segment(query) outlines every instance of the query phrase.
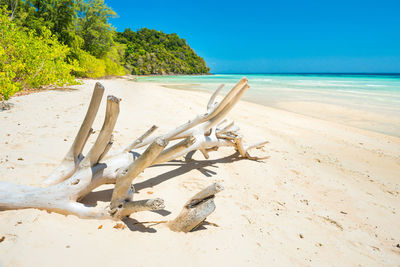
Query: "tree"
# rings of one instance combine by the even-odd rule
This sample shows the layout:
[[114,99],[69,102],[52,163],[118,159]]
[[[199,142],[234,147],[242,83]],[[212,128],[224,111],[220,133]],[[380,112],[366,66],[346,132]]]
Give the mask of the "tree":
[[6,100],[16,92],[26,87],[35,88],[46,85],[62,85],[68,83],[74,83],[74,78],[70,73],[73,67],[65,61],[69,50],[67,46],[61,45],[48,29],[42,27],[42,36],[37,36],[34,30],[26,31],[9,19],[9,15],[4,9],[0,9],[0,33],[2,37],[0,40],[0,99]]
[[24,1],[18,0],[18,10],[16,13],[16,22],[17,24],[26,28],[35,30],[37,34],[41,35],[43,27],[45,27],[51,31],[53,35],[55,35],[61,43],[65,44],[70,47],[79,46],[81,42],[76,34],[75,26],[74,26],[76,10],[76,5],[74,0],[30,0]]
[[19,5],[20,5],[22,0],[0,0],[0,8],[4,8],[5,7],[9,12],[10,10],[10,20],[13,20]]
[[160,31],[152,30],[145,28],[139,30],[135,32],[128,28],[122,33],[117,33],[117,41],[127,45],[125,61],[132,74],[195,74],[208,73],[210,69],[207,66],[203,58],[199,57],[187,43],[185,39],[181,39],[177,34],[166,34]]
[[77,0],[77,6],[78,10],[77,15],[77,20],[76,25],[78,34],[84,41],[83,49],[86,51],[99,58],[105,55],[109,50],[113,43],[113,30],[111,26],[107,21],[110,17],[116,16],[116,13],[109,7],[105,5],[104,0],[87,0],[89,1]]
[[104,56],[113,43],[113,30],[111,26],[107,21],[110,17],[117,15],[113,10],[105,5],[103,0],[28,0],[24,1],[20,0],[0,0],[2,5],[12,10],[18,5],[18,24],[26,28],[35,30],[40,36],[43,26],[50,30],[58,39],[61,43],[65,44],[73,50],[81,48],[98,58]]

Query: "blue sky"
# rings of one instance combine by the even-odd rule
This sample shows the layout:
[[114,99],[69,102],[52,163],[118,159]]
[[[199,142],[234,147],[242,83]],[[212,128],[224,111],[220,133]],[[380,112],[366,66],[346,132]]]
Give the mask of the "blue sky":
[[157,1],[138,1],[104,0],[119,16],[110,20],[111,24],[120,32],[129,27],[134,30],[145,27],[160,30],[166,33],[177,33],[180,37],[185,38],[191,47],[206,60],[213,73],[232,73],[301,72],[400,72],[400,0],[358,1],[352,0],[344,1],[340,0],[332,1],[315,0],[257,1],[250,0],[244,1]]

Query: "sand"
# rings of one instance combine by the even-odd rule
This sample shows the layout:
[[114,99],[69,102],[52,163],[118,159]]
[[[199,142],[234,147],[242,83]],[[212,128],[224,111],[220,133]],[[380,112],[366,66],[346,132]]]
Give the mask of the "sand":
[[359,109],[333,104],[309,101],[289,101],[285,102],[277,102],[274,106],[287,111],[298,113],[308,116],[331,121],[358,128],[385,134],[397,137],[400,137],[400,113],[394,113],[379,111],[374,111],[371,107],[371,110],[367,110],[360,108]]
[[[127,266],[319,266],[400,266],[400,138],[375,133],[327,121],[241,101],[227,117],[235,119],[248,143],[266,139],[271,142],[261,152],[271,156],[262,162],[239,159],[231,147],[210,154],[210,159],[206,161],[198,151],[188,161],[169,163],[146,169],[135,182],[137,192],[135,199],[162,197],[166,204],[166,211],[136,213],[118,229],[115,221],[89,220],[32,209],[13,211],[0,211],[0,245],[0,266],[108,266],[120,264]],[[32,185],[40,182],[61,160],[71,144],[84,115],[95,81],[86,79],[83,85],[75,86],[76,90],[64,91],[48,91],[12,98],[14,108],[0,113],[0,180]],[[208,95],[204,93],[169,89],[155,84],[138,83],[122,79],[101,81],[109,93],[122,98],[120,115],[115,130],[115,149],[122,147],[130,142],[153,124],[159,125],[161,134],[205,111]],[[168,220],[177,216],[186,200],[204,187],[216,181],[224,185],[225,190],[217,195],[215,201],[217,209],[199,230],[187,234],[171,232],[165,225],[140,222]],[[83,201],[90,205],[109,201],[111,194],[110,186],[102,186]],[[101,127],[104,110],[104,103],[95,124],[96,131]]]

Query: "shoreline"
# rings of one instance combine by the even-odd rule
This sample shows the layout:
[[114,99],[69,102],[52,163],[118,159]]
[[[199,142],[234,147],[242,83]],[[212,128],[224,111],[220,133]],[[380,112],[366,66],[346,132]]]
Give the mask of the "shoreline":
[[[294,108],[290,105],[296,105],[302,108],[307,108],[307,104],[314,103],[311,105],[319,105],[321,106],[318,111],[329,109],[331,113],[335,113],[340,109],[347,109],[348,113],[355,112],[362,112],[362,111],[330,104],[321,102],[300,102],[302,101],[295,102],[291,101],[285,102],[278,102],[272,105],[270,104],[265,104],[249,99],[245,97],[240,101],[250,103],[295,114],[340,125],[341,126],[350,127],[355,129],[395,138],[400,138],[400,117],[398,120],[398,124],[399,131],[395,130],[386,131],[379,131],[366,127],[358,127],[354,125],[345,123],[343,121],[334,119],[331,117],[324,116],[320,114],[317,117],[315,110],[310,109],[306,112],[299,112],[299,108]],[[172,83],[172,84],[160,82],[152,82],[132,80],[131,75],[127,75],[121,76],[103,78],[99,80],[125,80],[125,81],[147,85],[154,85],[165,88],[174,90],[192,92],[203,93],[205,96],[210,94],[207,90],[195,88],[201,84],[195,83]],[[14,97],[19,97],[36,93],[51,91],[68,91],[77,90],[72,86],[46,88],[37,90],[31,89],[19,91]],[[100,79],[97,79],[86,78],[88,79],[79,79],[84,83],[87,81],[96,81]],[[371,112],[367,115],[378,115]],[[350,114],[346,114],[348,119],[350,118]],[[382,116],[379,116],[380,119],[386,119]],[[394,134],[388,134],[388,132],[392,132]],[[141,75],[144,76],[153,76],[151,75]],[[163,75],[154,75],[157,76],[165,76]],[[11,106],[14,105],[10,102]],[[359,117],[354,119],[357,120]],[[1,111],[8,110],[5,109]]]
[[[252,95],[248,93],[243,99],[246,101],[258,104],[264,106],[313,117],[314,118],[325,120],[361,129],[396,137],[400,137],[400,118],[393,113],[387,112],[387,113],[382,110],[371,109],[364,107],[357,107],[357,105],[350,105],[349,103],[340,105],[339,103],[329,103],[321,99],[319,100],[305,100],[301,99],[295,100],[283,100],[273,101],[275,100],[266,101],[262,98],[259,98],[258,95]],[[167,83],[155,81],[142,81],[138,80],[139,83],[147,83],[156,84],[163,87],[178,90],[195,91],[209,93],[208,89],[202,88],[202,83],[179,82],[181,83]]]

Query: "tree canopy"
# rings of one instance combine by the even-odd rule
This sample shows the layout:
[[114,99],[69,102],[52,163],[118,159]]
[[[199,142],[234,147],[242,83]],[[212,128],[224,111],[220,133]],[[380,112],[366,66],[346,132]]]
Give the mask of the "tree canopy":
[[188,45],[185,39],[181,39],[177,34],[166,34],[160,31],[144,28],[135,32],[130,29],[126,29],[123,33],[117,33],[117,41],[127,45],[125,57],[125,62],[132,74],[197,74],[208,73],[210,69],[207,66],[204,60],[196,54],[192,48]]
[[33,30],[26,32],[22,28],[11,21],[4,13],[0,13],[0,33],[2,37],[0,40],[0,100],[6,100],[16,92],[25,87],[36,88],[46,85],[62,85],[66,83],[74,83],[74,78],[70,73],[73,66],[66,62],[66,58],[69,51],[68,47],[59,43],[56,37],[51,34],[50,30],[43,28],[41,37]]

